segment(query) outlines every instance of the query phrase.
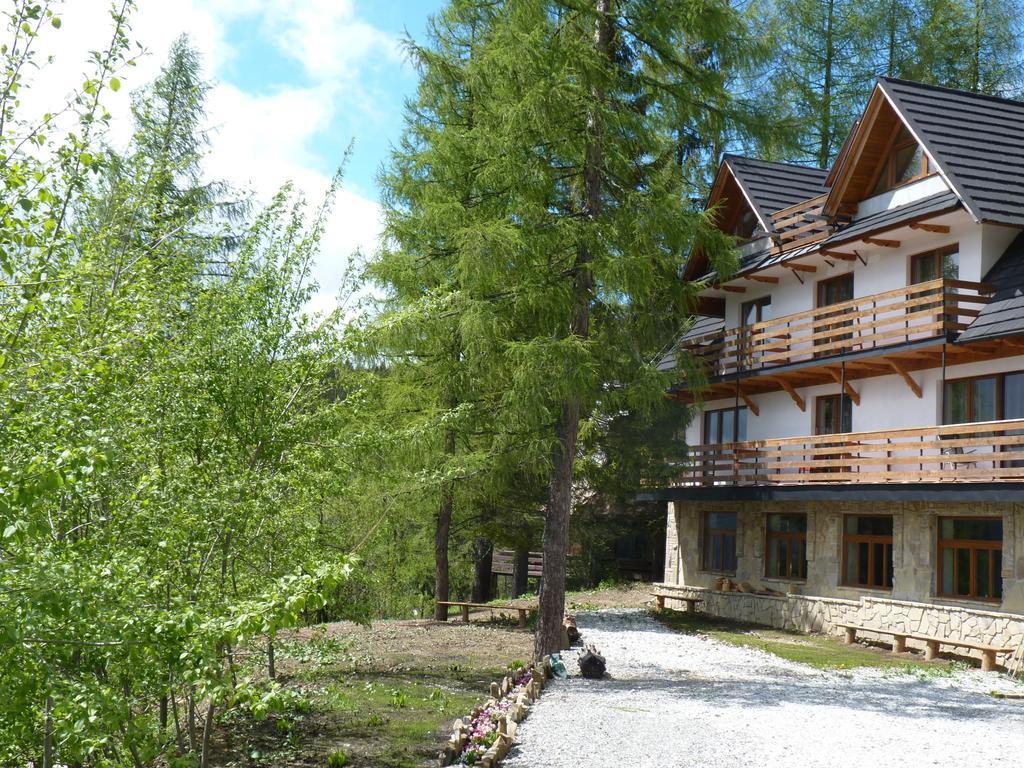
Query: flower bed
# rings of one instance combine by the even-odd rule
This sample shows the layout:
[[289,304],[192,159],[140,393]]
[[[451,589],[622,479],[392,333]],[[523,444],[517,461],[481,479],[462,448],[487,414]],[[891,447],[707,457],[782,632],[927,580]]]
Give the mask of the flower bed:
[[512,745],[518,723],[527,716],[530,704],[539,697],[548,674],[550,662],[546,657],[544,662],[530,667],[511,668],[500,683],[491,683],[491,697],[482,705],[476,708],[467,719],[455,721],[453,732],[440,757],[440,766],[459,765],[469,765],[481,768],[492,768],[505,757]]

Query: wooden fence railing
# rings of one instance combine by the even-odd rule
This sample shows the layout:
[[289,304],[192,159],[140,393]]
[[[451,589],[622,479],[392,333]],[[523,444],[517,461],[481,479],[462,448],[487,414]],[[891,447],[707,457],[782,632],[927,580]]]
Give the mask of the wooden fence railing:
[[827,306],[687,339],[683,349],[708,363],[710,375],[721,375],[789,364],[820,357],[897,345],[911,341],[944,336],[948,333],[961,331],[978,315],[982,306],[988,301],[987,286],[977,283],[947,279],[938,279]]
[[822,240],[831,234],[831,228],[824,222],[813,217],[820,216],[827,195],[822,195],[781,210],[772,215],[776,251],[787,251]]
[[1003,481],[1024,479],[1024,419],[867,432],[847,433],[694,446],[690,448],[687,468],[675,485],[682,486],[713,485],[801,485],[810,484]]

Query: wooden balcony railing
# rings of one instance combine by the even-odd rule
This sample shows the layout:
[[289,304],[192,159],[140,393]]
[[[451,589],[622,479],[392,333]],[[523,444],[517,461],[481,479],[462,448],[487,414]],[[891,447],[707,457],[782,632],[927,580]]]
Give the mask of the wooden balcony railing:
[[707,363],[709,376],[722,375],[790,364],[816,358],[893,346],[913,341],[939,337],[963,330],[979,313],[981,306],[988,301],[986,285],[958,280],[938,279],[753,324],[687,339],[682,348]]
[[803,485],[814,484],[1007,481],[1024,479],[1024,424],[1023,420],[1014,420],[775,439],[724,444],[691,446],[686,470],[674,486],[749,485]]
[[786,251],[822,240],[830,234],[832,230],[827,223],[813,217],[820,216],[827,195],[822,195],[781,210],[772,215],[773,236],[777,251]]

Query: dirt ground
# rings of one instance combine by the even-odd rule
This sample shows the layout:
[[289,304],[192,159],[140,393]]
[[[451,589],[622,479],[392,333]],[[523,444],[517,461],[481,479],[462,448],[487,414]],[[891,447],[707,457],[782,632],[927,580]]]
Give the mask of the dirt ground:
[[[448,623],[429,621],[378,621],[367,627],[342,622],[308,628],[278,638],[275,648],[278,687],[265,695],[259,705],[220,721],[215,737],[214,765],[223,768],[371,768],[415,768],[435,764],[452,722],[486,699],[490,683],[500,679],[511,662],[529,662],[533,648],[532,629],[518,629],[516,613],[498,609],[474,611],[468,626],[455,610]],[[650,600],[649,584],[570,593],[567,597],[568,612],[613,607],[641,607]],[[536,605],[536,598],[512,601],[516,605]],[[258,657],[264,650],[256,647],[250,651]]]
[[485,623],[380,621],[367,628],[349,624],[332,624],[303,630],[277,640],[276,651],[279,689],[266,697],[266,712],[241,712],[222,722],[216,732],[215,766],[257,768],[342,768],[410,768],[434,764],[452,723],[486,698],[490,683],[501,678],[510,662],[528,661],[532,653],[532,632]]

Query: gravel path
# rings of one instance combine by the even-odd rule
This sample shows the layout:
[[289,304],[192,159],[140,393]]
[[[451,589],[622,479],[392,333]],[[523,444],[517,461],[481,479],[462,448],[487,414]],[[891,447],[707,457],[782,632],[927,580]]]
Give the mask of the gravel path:
[[898,766],[920,768],[927,766],[1021,766],[1024,761],[1024,700],[998,700],[987,694],[992,690],[1024,692],[1003,675],[970,670],[939,678],[873,669],[824,672],[753,649],[670,631],[640,611],[606,611],[577,615],[584,640],[597,646],[608,659],[609,677],[599,682],[580,679],[574,653],[564,654],[571,678],[551,683],[520,728],[518,741],[505,764],[508,768],[663,768],[783,768]]

